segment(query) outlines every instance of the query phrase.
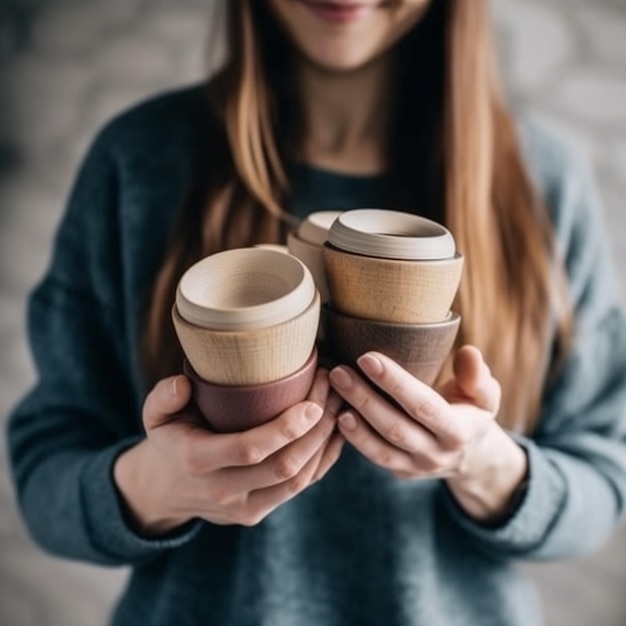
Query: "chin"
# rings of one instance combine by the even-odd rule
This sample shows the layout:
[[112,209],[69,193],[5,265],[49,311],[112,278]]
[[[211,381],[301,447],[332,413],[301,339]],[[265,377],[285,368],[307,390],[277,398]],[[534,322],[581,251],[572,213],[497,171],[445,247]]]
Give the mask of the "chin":
[[348,72],[357,70],[366,65],[377,56],[368,51],[357,50],[354,46],[341,46],[319,45],[303,51],[303,57],[311,64],[321,69],[331,72]]

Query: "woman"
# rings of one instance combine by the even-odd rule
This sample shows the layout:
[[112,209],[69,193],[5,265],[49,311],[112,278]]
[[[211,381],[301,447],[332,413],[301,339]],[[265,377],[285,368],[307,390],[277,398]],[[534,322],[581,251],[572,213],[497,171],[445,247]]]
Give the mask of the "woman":
[[[397,0],[393,1],[240,0],[227,3],[230,56],[223,70],[206,85],[162,96],[121,115],[101,132],[82,166],[60,229],[50,270],[31,298],[29,326],[40,381],[12,414],[9,436],[19,501],[33,537],[46,549],[66,557],[134,568],[130,583],[115,612],[112,624],[384,624],[541,624],[541,613],[533,590],[511,564],[515,558],[555,558],[589,552],[606,539],[622,514],[626,495],[626,327],[598,221],[598,202],[584,168],[559,142],[527,121],[513,122],[496,82],[485,1],[479,0]],[[318,373],[308,399],[263,426],[241,434],[217,435],[202,427],[186,409],[191,392],[168,316],[177,280],[193,261],[224,248],[281,240],[288,228],[311,209],[385,206],[426,215],[449,225],[466,260],[466,273],[455,307],[464,318],[459,347],[432,390],[382,355],[370,352],[359,360],[359,372],[344,365]]]

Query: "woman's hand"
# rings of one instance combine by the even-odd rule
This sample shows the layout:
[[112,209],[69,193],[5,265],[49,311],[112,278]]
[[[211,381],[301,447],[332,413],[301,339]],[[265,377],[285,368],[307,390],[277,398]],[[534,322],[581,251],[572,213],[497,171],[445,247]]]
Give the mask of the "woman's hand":
[[336,367],[330,374],[331,384],[352,408],[339,417],[340,431],[349,442],[373,463],[387,469],[399,478],[443,478],[459,504],[470,516],[483,521],[494,520],[506,513],[512,497],[527,473],[526,453],[499,426],[495,420],[500,402],[500,386],[492,376],[478,349],[467,345],[456,353],[454,363],[454,378],[438,393],[411,375],[395,362],[382,354],[371,352],[360,357],[357,364],[373,384],[396,403],[389,401],[352,369],[345,366]]
[[121,455],[114,466],[114,480],[138,529],[145,534],[162,534],[194,518],[201,518],[217,524],[255,525],[280,505],[323,477],[339,457],[344,440],[336,430],[336,416],[342,401],[330,388],[327,371],[319,369],[307,400],[292,407],[270,422],[242,433],[216,434],[208,429],[202,418],[186,410],[191,394],[190,382],[185,376],[178,376],[160,381],[148,395],[144,404],[143,417],[147,438]]

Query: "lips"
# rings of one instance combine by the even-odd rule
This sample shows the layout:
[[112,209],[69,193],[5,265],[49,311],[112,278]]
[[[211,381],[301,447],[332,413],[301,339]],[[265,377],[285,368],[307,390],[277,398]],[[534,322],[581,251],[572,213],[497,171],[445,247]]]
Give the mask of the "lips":
[[359,3],[334,2],[330,2],[314,0],[297,0],[303,5],[311,11],[318,18],[326,22],[337,24],[346,24],[358,21],[372,14],[377,8],[378,4],[367,3],[363,2]]

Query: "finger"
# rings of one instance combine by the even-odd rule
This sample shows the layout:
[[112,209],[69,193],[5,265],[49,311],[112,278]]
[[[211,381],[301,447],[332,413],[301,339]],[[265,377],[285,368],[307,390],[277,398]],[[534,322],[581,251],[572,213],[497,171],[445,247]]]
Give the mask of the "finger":
[[163,379],[157,383],[147,396],[144,402],[143,409],[143,421],[146,431],[156,428],[170,422],[174,416],[185,408],[189,402],[191,397],[191,386],[189,380],[184,376],[180,375]]
[[[343,401],[334,391],[330,391],[322,420],[303,437],[270,457],[260,465],[252,468],[228,468],[219,473],[227,481],[232,481],[232,485],[238,485],[240,490],[250,491],[270,486],[289,479],[291,474],[298,473],[311,457],[320,448],[328,447],[337,427],[336,418]],[[338,447],[340,452],[341,447],[336,444],[331,447],[330,458],[332,458],[332,450]],[[249,472],[253,469],[253,475]],[[339,438],[344,439],[337,434]]]
[[276,485],[250,492],[247,501],[247,508],[255,520],[260,520],[264,518],[279,506],[291,499],[306,489],[313,482],[313,478],[322,458],[324,454],[324,449],[320,448],[316,453],[306,464],[298,474],[289,480]]
[[323,411],[319,405],[309,402],[304,402],[292,407],[270,422],[244,432],[219,434],[184,420],[172,422],[168,431],[159,443],[160,447],[167,447],[170,454],[177,456],[182,470],[190,475],[201,476],[226,467],[243,466],[247,467],[257,465],[282,448],[305,435],[320,421]]
[[334,433],[331,437],[327,444],[317,469],[312,479],[312,482],[316,482],[322,479],[332,467],[333,467],[340,457],[345,443],[345,438],[339,433]]
[[283,448],[303,437],[320,422],[324,414],[322,407],[315,402],[305,401],[288,409],[276,418],[264,424],[243,432],[220,435],[220,442],[219,451],[211,450],[206,450],[207,460],[214,459],[214,464],[216,468],[256,466]]
[[329,393],[328,398],[325,409],[326,412],[336,417],[340,410],[343,403],[343,398],[337,394],[332,388]]
[[312,385],[306,400],[315,403],[322,407],[326,406],[327,401],[330,390],[330,385],[328,377],[328,370],[321,368],[317,370],[317,371]]
[[[304,430],[294,423],[293,413],[297,410],[297,405],[271,422],[246,432],[234,435],[233,439],[239,439],[238,445],[234,445],[232,458],[224,463],[221,467],[236,469],[243,469],[255,466],[256,479],[261,487],[272,483],[268,481],[267,472],[263,472],[258,465],[271,458],[280,450],[301,439],[305,440],[301,444],[304,454],[319,436],[320,428],[323,433],[332,425],[339,409],[337,399],[329,397],[331,393],[327,370],[320,368],[317,372],[307,399],[308,408],[306,410],[310,413],[317,411],[320,419],[313,423],[309,429]],[[249,480],[246,472],[233,472],[233,481],[240,473],[242,482]],[[275,471],[279,476],[289,470],[279,468]]]
[[326,444],[335,429],[336,423],[336,417],[327,411],[321,421],[306,434],[273,454],[257,465],[241,467],[228,467],[215,474],[216,487],[219,492],[229,491],[234,496],[265,488],[291,480],[298,475],[307,464]]
[[365,457],[378,466],[393,472],[408,472],[415,475],[416,469],[415,456],[399,449],[384,439],[363,419],[352,411],[348,411],[340,416],[339,421],[340,432],[351,445]]
[[438,446],[433,434],[414,419],[406,414],[384,398],[355,372],[343,365],[334,369],[331,373],[331,381],[349,404],[385,439],[394,446],[407,452],[413,453],[425,448],[430,449]]
[[453,366],[456,382],[461,393],[474,404],[481,408],[494,413],[498,412],[501,396],[501,389],[497,380],[493,377],[489,368],[485,362],[481,352],[476,347],[467,345],[459,349],[455,356]]
[[[327,413],[335,417],[340,407],[336,396],[331,390],[327,370],[320,368],[316,373],[307,401],[292,407],[270,422],[241,433],[221,435],[220,454],[212,455],[213,450],[206,450],[204,457],[213,463],[212,469],[224,468],[249,467],[258,465],[286,446],[309,433]],[[261,472],[259,475],[262,481],[265,476]]]
[[438,438],[447,441],[458,441],[458,425],[454,419],[448,402],[429,386],[413,376],[393,360],[378,352],[369,352],[358,358],[358,365],[373,383],[393,398],[405,411],[408,415],[430,431]]

